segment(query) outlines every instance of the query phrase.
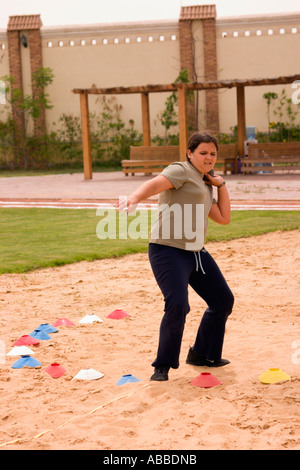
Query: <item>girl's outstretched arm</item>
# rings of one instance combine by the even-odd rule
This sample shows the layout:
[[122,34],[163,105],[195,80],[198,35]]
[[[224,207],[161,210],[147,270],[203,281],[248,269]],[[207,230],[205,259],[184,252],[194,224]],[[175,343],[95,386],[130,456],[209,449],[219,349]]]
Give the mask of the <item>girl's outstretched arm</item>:
[[139,202],[152,196],[160,193],[166,190],[173,188],[172,184],[164,175],[159,175],[144,183],[138,188],[129,196],[123,201],[120,201],[114,205],[119,210],[127,209],[127,213],[131,213]]

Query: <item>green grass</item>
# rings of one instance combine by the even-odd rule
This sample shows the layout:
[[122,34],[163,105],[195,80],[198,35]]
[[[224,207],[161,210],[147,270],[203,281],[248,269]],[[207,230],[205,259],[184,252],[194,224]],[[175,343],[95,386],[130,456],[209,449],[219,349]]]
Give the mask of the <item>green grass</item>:
[[[117,257],[127,254],[147,251],[148,240],[143,238],[133,240],[129,238],[122,240],[118,237],[113,240],[109,239],[101,240],[97,237],[96,230],[101,218],[94,209],[53,209],[31,208],[27,209],[17,208],[0,208],[0,274],[7,273],[24,272],[40,268],[57,266],[80,261]],[[294,230],[300,228],[300,212],[278,211],[232,211],[232,222],[226,226],[220,226],[210,221],[209,226],[207,240],[213,242],[251,236],[278,230]],[[134,217],[128,217],[129,225],[138,219]],[[147,217],[145,212],[142,217]],[[105,218],[108,214],[102,214]]]

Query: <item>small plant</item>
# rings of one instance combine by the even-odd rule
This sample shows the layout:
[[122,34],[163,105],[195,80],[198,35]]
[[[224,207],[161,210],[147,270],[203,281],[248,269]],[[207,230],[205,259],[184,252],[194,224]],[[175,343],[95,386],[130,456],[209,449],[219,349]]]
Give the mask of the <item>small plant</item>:
[[[163,143],[166,145],[169,139],[169,132],[170,128],[178,125],[178,108],[177,110],[178,102],[178,97],[176,92],[171,93],[165,102],[165,108],[159,116],[159,120],[165,129],[165,134]],[[180,71],[180,72],[174,83],[188,83],[189,81],[188,72],[187,68]],[[193,92],[188,92],[188,99],[191,100],[193,96]]]
[[[300,125],[296,123],[300,108],[299,105],[293,104],[292,99],[288,97],[286,90],[283,88],[280,94],[272,93],[266,93],[262,96],[267,100],[268,112],[269,134],[269,140],[275,142],[287,142],[293,140],[300,141]],[[277,118],[277,121],[271,121],[270,111],[272,101],[274,106],[273,113]]]
[[270,132],[270,125],[271,119],[270,115],[271,111],[271,105],[273,101],[277,100],[279,94],[271,92],[268,92],[263,95],[263,97],[267,103],[267,110],[268,124],[269,134]]
[[237,125],[230,128],[231,132],[229,133],[221,133],[217,134],[216,138],[217,138],[219,144],[230,144],[237,143]]

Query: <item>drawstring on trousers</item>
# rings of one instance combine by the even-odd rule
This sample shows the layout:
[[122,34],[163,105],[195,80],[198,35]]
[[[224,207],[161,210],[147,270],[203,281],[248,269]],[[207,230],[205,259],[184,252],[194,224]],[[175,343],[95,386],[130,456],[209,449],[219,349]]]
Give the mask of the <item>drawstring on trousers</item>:
[[197,252],[194,252],[196,263],[196,270],[198,273],[199,267],[199,265],[203,274],[206,274],[203,268],[203,267],[201,260],[201,256],[200,255],[201,251]]

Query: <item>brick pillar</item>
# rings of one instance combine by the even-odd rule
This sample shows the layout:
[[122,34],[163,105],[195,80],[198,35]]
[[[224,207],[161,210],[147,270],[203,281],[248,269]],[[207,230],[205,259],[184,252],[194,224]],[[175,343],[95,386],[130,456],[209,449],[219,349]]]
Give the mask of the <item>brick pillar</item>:
[[[19,34],[19,31],[7,31],[8,46],[9,62],[9,72],[14,81],[11,85],[12,92],[16,89],[23,91],[23,84],[21,62],[21,53],[20,48],[21,46]],[[20,112],[20,110],[17,105],[17,103],[12,103],[12,117],[14,125],[14,138],[16,150],[15,155],[17,159],[17,155],[18,149],[21,149],[25,130],[25,126],[24,113]]]
[[[215,5],[199,5],[182,7],[181,8],[179,23],[180,54],[181,68],[188,68],[191,81],[195,81],[194,66],[195,68],[194,48],[192,32],[192,20],[201,20],[203,25],[203,45],[204,71],[205,81],[217,80],[217,65],[216,42],[216,24],[215,26],[216,10]],[[218,92],[215,90],[205,90],[206,102],[206,123],[207,129],[213,132],[219,132]],[[189,122],[196,123],[196,114],[195,105],[188,104],[189,109],[193,108],[193,118],[190,117]],[[189,116],[192,116],[192,111],[189,112]]]
[[[27,40],[28,46],[30,49],[30,54],[31,76],[38,68],[42,67],[42,53],[40,29],[42,25],[40,15],[17,15],[15,16],[10,16],[7,28],[8,45],[10,76],[14,78],[13,88],[19,88],[23,94],[23,88],[21,52],[21,48],[25,46],[21,45],[20,35],[24,34]],[[24,139],[25,135],[24,115],[20,115],[17,105],[12,104],[12,114],[14,122],[15,134],[15,140],[19,143],[20,139]],[[45,113],[34,123],[34,129],[35,135],[39,135],[45,128]]]
[[[214,17],[209,19],[203,19],[203,42],[204,64],[205,81],[213,81],[217,80],[217,65],[216,42],[216,27]],[[218,90],[206,90],[206,117],[207,129],[217,133],[219,130],[219,120],[218,97]]]
[[[194,63],[194,50],[193,46],[192,25],[192,20],[179,20],[179,32],[180,54],[180,62],[181,70],[186,69],[188,70],[188,75],[191,82],[195,82]],[[195,130],[196,116],[195,103],[194,96],[193,99],[189,99],[187,103],[187,118],[189,131]]]
[[[40,29],[33,29],[29,31],[30,62],[31,66],[31,77],[33,76],[34,72],[43,67],[42,56],[42,47]],[[45,110],[43,110],[40,116],[34,120],[34,132],[35,136],[43,135],[46,130],[46,121]],[[39,91],[33,88],[32,91],[33,95]],[[32,82],[33,85],[33,79]]]

